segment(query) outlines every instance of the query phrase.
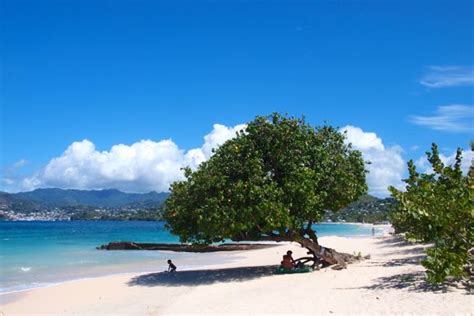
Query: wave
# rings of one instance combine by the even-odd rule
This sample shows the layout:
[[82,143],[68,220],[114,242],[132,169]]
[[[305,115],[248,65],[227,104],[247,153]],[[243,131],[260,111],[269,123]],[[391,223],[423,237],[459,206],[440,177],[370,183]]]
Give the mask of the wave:
[[20,270],[24,272],[29,272],[31,269],[31,267],[20,267]]

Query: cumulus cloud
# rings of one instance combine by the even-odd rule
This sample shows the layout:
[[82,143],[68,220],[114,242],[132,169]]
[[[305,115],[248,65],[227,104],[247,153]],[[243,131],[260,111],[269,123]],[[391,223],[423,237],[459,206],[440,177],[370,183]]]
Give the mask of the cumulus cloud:
[[208,159],[212,154],[212,150],[222,144],[229,139],[233,138],[237,132],[245,129],[247,124],[241,124],[231,128],[218,124],[214,124],[212,132],[204,137],[204,144],[201,149],[206,159]]
[[405,163],[401,155],[403,149],[399,146],[385,147],[381,138],[374,133],[370,132],[364,132],[361,128],[348,125],[339,130],[345,131],[347,137],[346,142],[351,143],[354,149],[361,150],[364,160],[371,162],[367,167],[369,172],[367,176],[367,181],[369,189],[369,193],[381,197],[388,196],[388,192],[387,187],[391,185],[400,189],[403,187],[402,180],[405,167]]
[[[237,131],[245,129],[246,125],[239,125],[232,127],[215,124],[211,132],[204,137],[204,141],[201,147],[185,150],[169,139],[157,141],[149,140],[142,140],[129,145],[123,144],[114,145],[109,149],[104,151],[98,150],[93,142],[87,139],[72,143],[61,155],[50,160],[44,168],[34,175],[29,177],[23,177],[20,183],[12,184],[3,180],[5,185],[15,186],[20,190],[30,190],[41,187],[53,187],[83,189],[92,189],[115,188],[128,192],[167,191],[171,183],[184,177],[181,168],[188,166],[195,170],[204,161],[212,157],[213,149],[235,136]],[[397,146],[387,147],[383,144],[382,139],[374,133],[364,131],[358,127],[346,126],[340,130],[347,131],[347,141],[351,143],[354,148],[361,151],[365,160],[372,162],[368,167],[369,172],[367,179],[370,193],[379,196],[384,196],[388,195],[387,186],[392,185],[400,188],[404,169],[404,162],[401,156],[402,149]]]
[[439,106],[433,116],[411,116],[410,121],[415,124],[428,127],[432,129],[451,132],[474,132],[474,106],[453,104],[454,105]]
[[427,87],[432,88],[440,88],[456,86],[474,85],[474,72],[472,67],[450,66],[432,66],[428,68],[428,72],[420,79],[419,83]]
[[188,166],[194,169],[201,163],[209,158],[212,154],[212,150],[236,135],[237,131],[244,129],[246,125],[238,125],[234,127],[228,127],[219,124],[215,124],[212,131],[204,137],[204,144],[199,148],[192,149],[188,151],[181,149],[173,141],[169,139],[156,142],[151,140],[142,140],[130,145],[121,144],[115,145],[107,151],[99,151],[92,142],[86,139],[72,143],[59,157],[54,158],[36,175],[23,179],[22,184],[22,190],[29,190],[40,187],[52,187],[84,189],[116,188],[127,192],[168,191],[170,183],[184,178],[181,168]]
[[[462,156],[461,168],[463,173],[467,174],[472,163],[474,163],[474,152],[467,148],[463,149]],[[419,172],[428,173],[428,174],[433,172],[431,165],[427,159],[426,155],[422,156],[415,161],[415,165],[418,167]],[[440,158],[444,165],[454,165],[456,154],[456,150],[448,155],[440,154]]]
[[365,132],[360,128],[348,125],[348,126],[342,128],[341,131],[346,131],[347,141],[352,144],[355,149],[366,151],[372,150],[379,151],[384,151],[385,149],[381,139],[374,133],[370,132]]

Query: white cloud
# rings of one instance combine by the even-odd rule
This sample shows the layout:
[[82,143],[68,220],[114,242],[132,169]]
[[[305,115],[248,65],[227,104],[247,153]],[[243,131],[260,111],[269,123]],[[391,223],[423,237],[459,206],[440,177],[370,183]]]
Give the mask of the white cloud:
[[211,157],[213,153],[212,151],[229,139],[235,137],[236,133],[245,129],[247,124],[240,124],[233,127],[227,127],[223,125],[219,124],[214,124],[211,133],[207,134],[204,138],[204,143],[202,147],[196,149],[192,149],[187,152],[185,156],[185,164],[193,169],[195,169],[203,162]]
[[[474,152],[467,148],[463,150],[462,154],[461,169],[463,174],[467,174],[472,163],[474,163]],[[415,165],[416,165],[420,172],[429,174],[433,172],[431,165],[428,161],[426,155],[422,156],[415,161]],[[456,152],[455,150],[453,153],[447,155],[441,154],[439,155],[441,160],[445,166],[449,165],[453,166],[455,162]]]
[[387,187],[391,185],[401,189],[403,186],[402,180],[405,167],[405,163],[401,155],[402,151],[400,146],[385,147],[381,139],[375,133],[365,132],[360,128],[348,125],[339,130],[346,131],[347,138],[347,142],[352,144],[353,148],[361,151],[364,159],[371,162],[367,167],[369,172],[367,176],[367,181],[369,189],[369,193],[381,197],[388,196],[388,192]]
[[370,132],[365,132],[360,128],[348,125],[342,128],[341,131],[346,131],[347,141],[353,145],[355,149],[362,150],[372,150],[384,151],[385,149],[381,139],[374,133]]
[[472,67],[448,66],[432,66],[428,68],[429,72],[420,79],[419,83],[427,87],[432,88],[441,88],[455,86],[459,86],[474,85],[474,72]]
[[17,169],[21,168],[27,164],[29,162],[25,159],[22,159],[18,161],[13,164],[13,168]]
[[221,144],[222,144],[227,140],[233,138],[236,134],[236,132],[242,130],[246,128],[246,124],[241,124],[231,128],[218,124],[213,124],[213,131],[209,134],[204,137],[205,142],[201,149],[206,159],[208,159],[212,154],[212,150]]
[[451,132],[474,132],[474,106],[453,104],[454,105],[439,106],[433,116],[411,116],[410,121],[415,124],[428,127],[435,130],[439,130]]
[[[116,188],[126,192],[168,191],[170,183],[183,178],[182,167],[189,166],[193,169],[212,155],[212,150],[234,136],[237,131],[244,129],[246,125],[238,125],[234,127],[228,127],[215,123],[211,132],[204,137],[204,144],[200,147],[186,151],[169,139],[159,141],[143,140],[130,145],[118,144],[105,151],[97,150],[93,142],[84,140],[72,143],[61,155],[50,160],[48,164],[39,172],[32,176],[23,178],[21,182],[16,181],[17,190],[30,190],[40,187],[52,187],[86,189]],[[387,186],[392,185],[400,188],[404,169],[404,162],[401,156],[402,149],[398,146],[386,147],[377,135],[353,126],[346,126],[340,130],[347,130],[347,140],[352,143],[354,148],[360,150],[363,154],[364,159],[372,163],[368,166],[369,173],[367,179],[370,193],[379,196],[387,196]]]
[[15,184],[15,181],[12,179],[5,177],[4,177],[0,179],[1,182],[8,186],[11,186]]
[[17,161],[10,165],[5,166],[2,168],[0,168],[0,191],[8,190],[11,191],[18,191],[18,184],[25,176],[24,168],[28,163],[27,159],[22,159]]
[[240,125],[233,127],[227,127],[216,123],[211,133],[204,137],[204,143],[202,147],[186,151],[180,148],[170,139],[156,142],[151,140],[142,140],[131,145],[115,145],[107,151],[98,151],[93,143],[87,139],[72,143],[61,156],[52,159],[41,172],[31,177],[22,180],[22,190],[29,190],[40,187],[51,187],[87,189],[115,188],[130,192],[142,192],[154,190],[160,192],[168,190],[171,183],[183,178],[182,167],[189,166],[194,169],[202,162],[212,156],[212,150],[234,136],[237,131],[243,129],[246,125]]

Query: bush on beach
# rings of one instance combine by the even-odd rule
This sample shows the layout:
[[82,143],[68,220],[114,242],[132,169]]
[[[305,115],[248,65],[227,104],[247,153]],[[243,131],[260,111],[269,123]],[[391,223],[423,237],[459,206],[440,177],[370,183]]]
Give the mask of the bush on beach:
[[471,252],[474,242],[474,211],[473,207],[474,175],[474,168],[472,164],[467,175],[463,175],[461,168],[462,151],[458,148],[453,166],[445,166],[441,160],[437,145],[433,143],[431,151],[426,153],[433,170],[430,174],[418,173],[412,159],[408,163],[409,178],[405,180],[406,186],[406,191],[400,191],[393,187],[388,188],[397,203],[391,215],[391,221],[397,232],[406,232],[406,237],[434,245],[426,250],[427,258],[421,262],[427,270],[427,280],[431,283],[440,283],[449,278],[460,279],[469,275],[472,270],[473,261]]

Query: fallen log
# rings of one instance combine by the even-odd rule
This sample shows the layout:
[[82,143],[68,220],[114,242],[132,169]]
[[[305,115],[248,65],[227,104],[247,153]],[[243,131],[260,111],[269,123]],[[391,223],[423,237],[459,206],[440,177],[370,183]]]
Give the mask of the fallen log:
[[127,241],[118,241],[116,242],[111,242],[107,244],[96,247],[99,250],[161,250],[181,252],[206,252],[229,251],[250,250],[267,248],[277,246],[272,244],[243,243],[230,243],[218,245],[203,245],[181,244],[159,243],[138,243]]

